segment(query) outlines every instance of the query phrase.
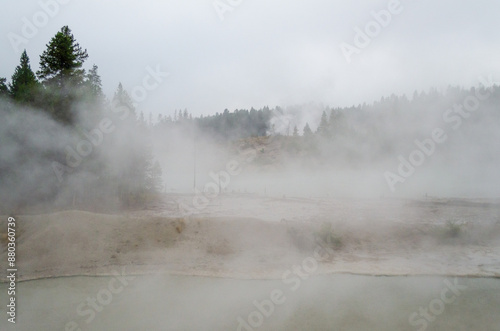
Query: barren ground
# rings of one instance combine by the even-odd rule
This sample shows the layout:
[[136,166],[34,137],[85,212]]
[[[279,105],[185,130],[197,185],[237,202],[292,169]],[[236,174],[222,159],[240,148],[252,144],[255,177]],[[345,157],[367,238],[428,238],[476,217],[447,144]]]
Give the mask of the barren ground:
[[[18,275],[21,280],[74,275],[108,275],[124,267],[131,274],[161,273],[183,275],[195,275],[247,279],[280,279],[285,271],[311,257],[318,263],[317,274],[344,273],[371,275],[443,275],[500,277],[500,202],[489,200],[430,199],[414,200],[375,199],[371,200],[336,199],[271,198],[246,195],[225,195],[212,200],[210,205],[188,216],[178,207],[183,204],[192,206],[192,196],[168,195],[163,201],[146,210],[114,215],[107,215],[74,210],[42,215],[17,215],[17,253]],[[0,260],[6,261],[6,245],[3,243]],[[6,229],[6,217],[1,217],[1,230]]]

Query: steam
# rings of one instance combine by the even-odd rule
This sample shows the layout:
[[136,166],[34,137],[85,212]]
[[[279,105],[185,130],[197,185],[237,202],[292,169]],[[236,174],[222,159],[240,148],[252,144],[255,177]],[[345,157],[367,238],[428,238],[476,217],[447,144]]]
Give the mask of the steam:
[[[123,24],[106,14],[116,12],[116,3],[100,2],[98,10],[88,3],[63,6],[64,0],[43,0],[36,12],[9,16],[7,36],[17,54],[21,45],[34,52],[44,45],[39,43],[60,18],[72,22],[85,42],[93,41],[99,61],[106,65],[105,77],[113,77],[126,71],[127,84],[106,101],[97,67],[83,71],[86,50],[71,70],[60,64],[54,73],[64,88],[54,91],[46,77],[33,78],[22,98],[16,98],[0,74],[0,256],[2,267],[8,258],[5,215],[15,215],[19,285],[18,326],[27,330],[81,329],[208,330],[321,330],[325,329],[416,330],[415,325],[445,330],[481,322],[500,326],[499,266],[500,262],[500,87],[491,76],[470,83],[472,73],[496,70],[495,65],[480,59],[498,55],[494,15],[479,15],[478,4],[455,5],[450,16],[451,2],[433,5],[432,15],[424,2],[370,1],[265,2],[226,0],[209,0],[203,9],[193,1],[149,1],[119,8],[153,24]],[[467,275],[452,305],[442,298],[444,276]],[[138,60],[153,63],[159,55],[171,70],[172,76],[157,65],[135,69]],[[422,309],[440,308],[444,310],[426,319]],[[120,33],[108,39],[110,22]],[[94,17],[92,29],[80,17]],[[414,23],[427,18],[426,30]],[[455,36],[464,34],[466,43],[455,42]],[[446,83],[459,84],[473,85],[443,88]],[[492,14],[497,3],[483,6]],[[416,87],[429,89],[404,95]],[[0,330],[9,323],[0,318]],[[118,270],[128,283],[120,283]],[[6,293],[6,285],[0,282],[0,291]],[[6,52],[5,63],[14,63]]]
[[[41,110],[25,108],[3,100],[0,110],[3,120],[0,125],[2,177],[0,195],[4,205],[14,210],[22,206],[52,203],[62,208],[86,197],[81,203],[87,209],[121,185],[121,181],[133,186],[128,167],[130,160],[145,162],[156,159],[162,167],[163,181],[160,188],[164,192],[191,193],[202,190],[214,175],[225,169],[227,163],[245,153],[254,153],[252,161],[241,165],[243,171],[232,179],[223,192],[244,192],[275,196],[320,197],[371,197],[392,196],[421,197],[425,196],[489,198],[498,197],[498,167],[500,159],[496,144],[500,134],[497,129],[500,118],[495,108],[500,88],[483,86],[472,90],[454,88],[442,93],[433,90],[425,94],[416,94],[411,98],[391,96],[373,104],[337,109],[313,104],[271,109],[270,114],[268,137],[231,138],[224,140],[199,126],[198,119],[188,119],[184,125],[168,127],[159,122],[150,126],[136,122],[134,113],[124,108],[89,109],[89,105],[78,105],[76,131],[57,122]],[[91,169],[105,167],[115,181],[111,186],[101,176]],[[329,122],[328,135],[319,134],[322,114],[326,114]],[[318,132],[311,137],[300,136],[305,123]],[[443,143],[430,140],[436,128],[441,130]],[[116,199],[108,202],[111,209],[119,208],[120,203]],[[292,136],[291,132],[296,126],[299,136]],[[478,104],[465,105],[475,98]],[[89,199],[88,190],[93,190],[93,198]],[[474,107],[471,112],[463,107]],[[150,146],[149,152],[143,146]]]
[[1,187],[0,192],[2,213],[18,213],[24,210],[49,211],[56,209],[79,208],[91,210],[118,210],[122,205],[117,196],[117,189],[125,185],[133,188],[136,183],[138,174],[143,168],[133,168],[134,164],[143,164],[152,160],[152,156],[146,147],[151,145],[144,127],[137,123],[133,110],[118,106],[111,106],[104,109],[99,107],[81,103],[73,105],[73,110],[76,116],[74,126],[66,126],[55,120],[45,111],[39,109],[25,107],[0,99],[0,114],[3,120],[0,124],[0,139],[2,143],[0,154],[1,175],[0,180]]

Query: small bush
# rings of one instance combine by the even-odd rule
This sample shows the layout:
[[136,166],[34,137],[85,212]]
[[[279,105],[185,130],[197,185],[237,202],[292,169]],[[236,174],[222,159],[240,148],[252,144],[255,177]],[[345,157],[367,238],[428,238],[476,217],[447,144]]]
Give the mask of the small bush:
[[450,238],[456,238],[460,237],[463,233],[463,231],[462,227],[457,221],[449,220],[446,223],[445,229],[444,236]]
[[331,223],[325,222],[320,227],[319,231],[315,232],[314,235],[317,241],[323,245],[332,249],[337,250],[341,249],[343,246],[343,241],[341,236],[337,234],[333,231]]
[[429,234],[433,237],[440,243],[451,244],[465,244],[470,242],[471,238],[467,234],[465,230],[464,225],[454,220],[449,220],[443,225],[435,226],[430,230]]
[[180,218],[176,220],[175,224],[175,228],[177,232],[177,233],[181,234],[185,228],[185,220],[182,218]]

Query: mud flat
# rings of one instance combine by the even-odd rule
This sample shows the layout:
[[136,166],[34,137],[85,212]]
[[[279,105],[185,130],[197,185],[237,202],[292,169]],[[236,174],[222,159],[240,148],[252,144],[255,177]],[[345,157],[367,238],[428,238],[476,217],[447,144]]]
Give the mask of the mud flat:
[[[117,215],[109,215],[78,211],[66,211],[41,215],[16,215],[18,227],[17,244],[18,281],[50,277],[110,275],[124,268],[131,274],[164,274],[221,277],[239,279],[281,279],[284,272],[294,266],[308,264],[314,275],[331,274],[390,275],[395,276],[418,275],[481,277],[500,277],[500,207],[496,201],[427,199],[423,200],[379,200],[273,198],[237,195],[228,195],[219,198],[197,214],[185,215],[179,209],[179,203],[189,203],[190,196],[167,196],[164,202],[147,210]],[[2,245],[1,261],[7,261],[6,245]]]
[[[109,215],[81,211],[68,211],[39,215],[17,215],[17,324],[12,326],[6,318],[0,319],[0,330],[10,330],[301,330],[498,330],[500,323],[500,209],[497,201],[432,199],[418,200],[372,200],[277,198],[236,195],[221,196],[198,213],[187,215],[178,207],[190,203],[192,196],[169,196],[148,210]],[[7,261],[6,245],[2,245],[1,261]],[[0,292],[7,293],[8,283],[2,282]]]

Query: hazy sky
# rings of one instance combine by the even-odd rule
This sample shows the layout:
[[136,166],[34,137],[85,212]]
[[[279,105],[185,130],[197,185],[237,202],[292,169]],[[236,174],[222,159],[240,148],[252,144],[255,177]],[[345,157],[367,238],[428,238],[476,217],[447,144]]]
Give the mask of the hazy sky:
[[[450,84],[468,87],[478,84],[478,76],[488,74],[500,80],[500,2],[495,0],[461,1],[401,0],[398,8],[396,1],[274,0],[118,0],[67,0],[15,1],[1,0],[0,5],[0,77],[10,78],[22,52],[26,48],[34,69],[38,69],[39,56],[51,38],[64,25],[69,25],[80,45],[88,50],[89,56],[86,67],[97,63],[107,96],[111,96],[120,81],[130,93],[148,77],[148,67],[170,73],[158,86],[149,91],[138,108],[145,112],[173,114],[174,109],[186,108],[194,114],[210,114],[228,109],[297,104],[315,102],[333,106],[346,106],[375,100],[392,93],[411,95],[414,90],[427,90],[431,87],[443,88]],[[349,64],[340,47],[343,42],[355,46],[356,27],[363,29],[370,27],[370,44],[353,53]],[[371,13],[389,9],[393,11],[389,22],[377,25]],[[18,42],[16,50],[11,41],[14,35],[27,39]],[[36,32],[26,27],[33,23],[39,26]],[[42,4],[48,4],[46,10],[54,13],[45,14]],[[146,84],[154,85],[154,80],[146,79]]]

